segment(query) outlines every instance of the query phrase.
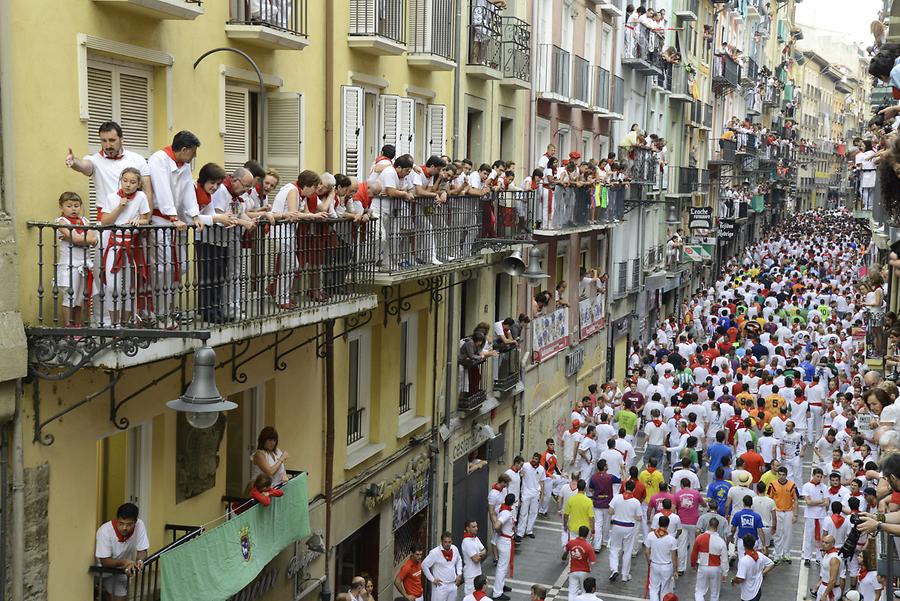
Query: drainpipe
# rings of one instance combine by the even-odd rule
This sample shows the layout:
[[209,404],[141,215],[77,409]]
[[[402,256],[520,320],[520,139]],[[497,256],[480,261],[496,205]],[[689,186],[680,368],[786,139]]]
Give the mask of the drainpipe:
[[[456,354],[454,350],[456,346],[453,331],[455,290],[456,272],[449,274],[449,285],[446,298],[446,315],[447,323],[446,327],[445,390],[443,421],[449,432],[450,424],[451,404],[453,375],[455,371],[455,362]],[[441,532],[448,530],[448,506],[449,482],[451,475],[450,448],[450,435],[443,444],[443,495]]]
[[[440,307],[438,304],[433,312],[433,330],[435,334],[433,343],[432,382],[432,407],[431,414],[432,418],[431,437],[431,442],[429,446],[429,462],[431,474],[437,474],[437,452],[439,448],[440,436],[437,420],[438,410],[438,395],[439,387],[437,375],[438,371],[439,331],[439,319]],[[438,532],[437,511],[437,493],[438,489],[436,478],[432,477],[429,481],[429,535],[433,536]],[[430,548],[433,541],[429,540],[427,542]]]
[[326,511],[325,526],[325,549],[326,577],[320,595],[321,601],[329,601],[330,595],[332,548],[332,534],[331,529],[333,498],[333,483],[335,439],[334,374],[334,319],[328,319],[325,323],[325,345],[326,417],[325,482]]
[[325,1],[325,40],[324,63],[325,80],[324,93],[325,122],[324,126],[325,154],[325,170],[334,174],[333,165],[333,154],[334,150],[333,133],[334,129],[333,118],[334,87],[334,29],[335,25],[334,12],[334,1]]
[[[531,58],[531,85],[529,91],[530,95],[529,112],[530,123],[529,130],[529,138],[523,164],[527,166],[531,164],[536,153],[536,119],[538,98],[535,89],[537,79],[539,54],[538,50],[537,29],[539,22],[539,8],[537,0],[531,0],[531,47],[529,50]],[[526,175],[531,174],[526,171]]]
[[457,66],[454,70],[454,83],[453,96],[454,100],[453,115],[453,156],[462,156],[459,145],[461,110],[461,71],[463,67],[462,32],[462,6],[463,0],[456,0],[456,15],[455,17],[456,29],[455,35],[456,39],[456,44]]
[[[6,541],[10,539],[7,533],[9,522],[6,509],[8,506],[8,475],[9,463],[8,459],[9,449],[9,433],[8,424],[4,424],[0,430],[0,541]],[[6,583],[6,569],[7,545],[0,542],[0,583]]]
[[24,580],[25,562],[24,551],[25,491],[23,438],[22,389],[22,383],[20,379],[16,383],[15,401],[16,407],[13,429],[12,504],[12,536],[11,540],[12,564],[11,597],[12,601],[24,601]]

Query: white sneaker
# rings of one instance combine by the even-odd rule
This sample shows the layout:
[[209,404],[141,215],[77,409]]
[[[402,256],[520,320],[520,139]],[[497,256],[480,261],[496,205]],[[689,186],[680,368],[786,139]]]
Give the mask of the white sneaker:
[[436,258],[432,258],[431,263],[433,265],[443,265],[443,262],[439,260],[435,257]]

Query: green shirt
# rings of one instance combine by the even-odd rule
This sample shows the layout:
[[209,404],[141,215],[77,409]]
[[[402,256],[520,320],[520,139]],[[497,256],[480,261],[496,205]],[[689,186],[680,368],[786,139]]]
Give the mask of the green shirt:
[[628,435],[633,435],[636,431],[638,420],[638,416],[632,411],[625,409],[619,411],[615,414],[614,418],[620,428],[624,429]]

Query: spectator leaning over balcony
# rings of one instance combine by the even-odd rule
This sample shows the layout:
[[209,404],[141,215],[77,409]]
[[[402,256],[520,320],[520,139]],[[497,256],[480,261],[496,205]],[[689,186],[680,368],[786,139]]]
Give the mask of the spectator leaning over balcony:
[[[240,318],[242,310],[241,299],[241,263],[241,236],[242,230],[229,228],[216,228],[211,232],[201,232],[205,239],[224,248],[225,253],[224,278],[224,302],[218,308],[225,322]],[[233,216],[234,224],[249,232],[255,229],[256,223],[247,212],[248,206],[252,205],[250,194],[253,189],[255,179],[251,170],[241,167],[235,170],[230,177],[226,177],[212,196],[212,202],[214,206]]]
[[396,151],[394,145],[384,145],[381,149],[380,155],[376,157],[370,170],[367,176],[366,181],[370,186],[378,181],[380,174],[387,168],[391,166],[396,155]]
[[565,280],[561,280],[557,283],[555,291],[554,296],[555,303],[557,308],[568,308],[569,305],[566,301],[566,295],[567,285]]
[[157,226],[174,226],[175,230],[162,229],[154,231],[149,247],[152,287],[154,294],[154,309],[163,326],[170,329],[176,327],[180,307],[176,306],[176,292],[179,288],[182,276],[186,271],[188,251],[183,231],[188,223],[194,224],[200,232],[204,228],[199,216],[199,211],[191,173],[191,162],[195,159],[201,141],[190,131],[183,130],[174,135],[171,145],[154,153],[148,161],[154,196],[151,223]]
[[243,167],[249,171],[253,177],[253,183],[246,195],[248,200],[248,210],[256,210],[262,206],[261,199],[263,195],[263,190],[262,185],[266,174],[265,170],[259,162],[254,160],[249,160],[244,163]]
[[[415,187],[415,194],[420,200],[420,212],[417,218],[421,219],[422,227],[418,229],[418,233],[416,242],[417,252],[426,252],[426,257],[420,260],[437,266],[442,264],[437,255],[438,237],[442,240],[441,247],[445,248],[449,246],[445,240],[446,225],[441,218],[444,214],[443,206],[447,200],[447,194],[446,189],[441,189],[442,173],[447,164],[439,156],[431,156],[427,160],[420,173],[414,173],[412,177]],[[427,206],[429,202],[434,206]],[[431,199],[430,202],[423,199]]]
[[[85,288],[93,267],[93,251],[91,247],[96,246],[98,241],[97,231],[80,228],[62,227],[57,230],[59,251],[54,284],[58,289],[61,300],[62,324],[67,327],[82,327],[82,308],[85,298]],[[83,203],[81,198],[76,192],[63,192],[58,199],[60,215],[55,222],[60,225],[90,226],[90,220],[83,216]]]
[[551,157],[543,171],[544,187],[542,195],[542,203],[539,221],[544,228],[548,228],[552,227],[552,223],[554,211],[554,191],[558,181],[559,172],[558,161],[557,157]]
[[548,163],[550,159],[556,156],[557,150],[556,144],[548,144],[546,151],[538,160],[538,165],[541,169],[545,169],[548,167]]
[[640,14],[637,13],[633,5],[629,4],[626,8],[625,21],[625,56],[629,58],[634,57],[635,45],[635,29],[637,25]]
[[218,236],[219,227],[233,227],[236,223],[234,216],[225,206],[217,205],[213,201],[213,196],[226,178],[226,171],[217,164],[209,163],[201,167],[195,187],[195,193],[199,209],[199,217],[206,227],[194,244],[198,267],[199,288],[198,290],[200,315],[203,320],[212,323],[224,323],[225,319],[221,311],[223,300],[222,288],[224,284],[226,261],[224,239]]
[[276,487],[289,479],[284,465],[288,457],[288,453],[282,451],[278,446],[278,431],[273,426],[265,426],[258,435],[258,442],[256,451],[251,456],[251,479],[254,480],[260,474],[268,475]]
[[400,266],[400,242],[398,238],[397,225],[394,221],[393,214],[409,213],[403,210],[403,202],[414,201],[413,184],[411,175],[414,163],[411,157],[404,155],[394,160],[393,165],[384,168],[378,177],[378,181],[382,188],[382,197],[375,198],[372,204],[373,214],[378,217],[380,246],[379,261],[383,267],[392,270]]
[[101,525],[96,534],[95,557],[100,567],[122,569],[124,573],[107,573],[102,576],[102,588],[112,601],[124,601],[128,594],[128,582],[130,577],[143,569],[143,562],[148,555],[149,543],[144,523],[139,518],[139,508],[131,503],[126,503],[118,507],[115,519]]
[[320,181],[319,175],[311,170],[304,170],[298,176],[297,180],[282,187],[273,202],[272,211],[276,217],[284,222],[274,227],[277,252],[273,280],[267,285],[267,293],[274,297],[278,307],[285,310],[295,309],[299,306],[292,301],[295,274],[299,268],[298,255],[297,222],[324,219],[326,214],[305,211],[305,198],[315,193]]
[[101,225],[113,225],[121,227],[110,232],[102,258],[104,269],[104,307],[113,325],[120,325],[130,320],[139,297],[143,296],[143,289],[146,285],[146,263],[137,243],[138,231],[126,228],[148,224],[150,219],[150,208],[146,196],[139,188],[141,178],[140,171],[133,167],[125,167],[120,176],[120,186],[117,192],[111,194],[99,203],[98,210]]

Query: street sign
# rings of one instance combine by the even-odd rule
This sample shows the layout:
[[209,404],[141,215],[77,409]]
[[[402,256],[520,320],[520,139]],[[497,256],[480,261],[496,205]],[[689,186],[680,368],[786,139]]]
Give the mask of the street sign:
[[711,260],[713,255],[702,245],[685,245],[683,248],[684,256],[689,259],[696,262],[701,262],[705,260]]
[[734,238],[736,233],[735,226],[735,221],[732,219],[719,218],[717,237],[723,240],[730,240]]
[[693,230],[696,229],[712,229],[712,207],[689,207],[689,228]]

